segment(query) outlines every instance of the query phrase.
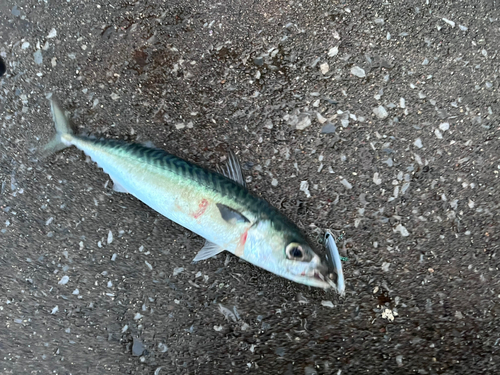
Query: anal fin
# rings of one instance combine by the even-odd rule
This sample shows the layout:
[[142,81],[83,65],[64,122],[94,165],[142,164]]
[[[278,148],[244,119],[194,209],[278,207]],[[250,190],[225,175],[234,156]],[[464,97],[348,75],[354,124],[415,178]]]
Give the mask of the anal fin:
[[198,252],[193,261],[196,262],[210,258],[220,253],[225,250],[223,248],[207,240],[205,244],[202,249]]

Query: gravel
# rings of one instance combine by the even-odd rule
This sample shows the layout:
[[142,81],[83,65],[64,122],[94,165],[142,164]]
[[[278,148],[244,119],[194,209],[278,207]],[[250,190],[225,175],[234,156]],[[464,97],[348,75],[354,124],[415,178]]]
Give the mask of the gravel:
[[[499,147],[498,62],[499,16],[493,2],[445,4],[433,1],[400,5],[364,1],[263,3],[185,2],[123,2],[119,4],[71,1],[68,6],[55,6],[49,1],[2,2],[5,28],[2,36],[0,73],[0,274],[3,289],[0,311],[6,329],[1,331],[3,373],[111,373],[115,374],[234,373],[406,373],[425,374],[498,373],[497,352],[500,322],[496,305],[499,242]],[[334,230],[343,257],[346,297],[294,283],[225,254],[194,264],[190,262],[205,242],[124,193],[114,192],[105,182],[110,178],[74,148],[42,160],[37,152],[53,132],[47,97],[59,97],[77,128],[94,135],[139,142],[153,141],[159,147],[211,169],[222,163],[229,147],[237,152],[250,191],[269,200],[300,227],[319,251],[324,229]],[[219,303],[239,317],[235,321],[219,312]]]

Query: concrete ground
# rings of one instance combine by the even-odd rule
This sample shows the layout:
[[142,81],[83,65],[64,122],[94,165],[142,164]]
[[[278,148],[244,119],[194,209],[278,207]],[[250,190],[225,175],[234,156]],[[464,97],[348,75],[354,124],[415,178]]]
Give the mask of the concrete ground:
[[[0,4],[0,55],[8,68],[0,83],[0,373],[11,374],[495,374],[500,372],[500,287],[498,282],[500,225],[500,187],[499,62],[500,18],[497,1],[252,1],[163,1],[3,0]],[[229,146],[239,154],[250,189],[277,206],[317,241],[327,228],[344,237],[340,241],[348,290],[345,297],[290,282],[226,254],[195,264],[190,263],[204,241],[131,197],[111,191],[106,175],[74,148],[40,161],[35,151],[52,136],[53,126],[47,96],[57,94],[79,128],[93,134],[142,142],[151,141],[163,149],[212,169],[223,161]]]

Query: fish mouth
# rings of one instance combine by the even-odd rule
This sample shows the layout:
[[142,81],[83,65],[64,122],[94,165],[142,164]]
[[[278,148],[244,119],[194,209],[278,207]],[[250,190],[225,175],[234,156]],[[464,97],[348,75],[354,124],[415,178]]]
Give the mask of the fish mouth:
[[315,269],[312,271],[302,275],[302,276],[314,279],[315,280],[319,281],[319,286],[325,289],[333,289],[337,291],[338,291],[337,284],[330,278],[335,276],[334,274],[330,274],[327,276]]

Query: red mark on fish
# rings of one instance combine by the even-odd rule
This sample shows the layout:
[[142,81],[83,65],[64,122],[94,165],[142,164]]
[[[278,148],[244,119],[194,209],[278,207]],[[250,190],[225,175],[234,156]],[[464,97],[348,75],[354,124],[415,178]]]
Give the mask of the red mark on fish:
[[245,245],[247,239],[248,233],[248,229],[241,235],[240,240],[240,241],[234,255],[241,257],[244,255],[244,251]]
[[247,238],[248,234],[248,230],[244,232],[240,239],[240,243],[243,247],[245,245]]
[[193,215],[194,218],[197,219],[202,216],[205,212],[209,204],[209,202],[205,199],[201,199],[203,200],[199,203],[199,207],[198,209]]

